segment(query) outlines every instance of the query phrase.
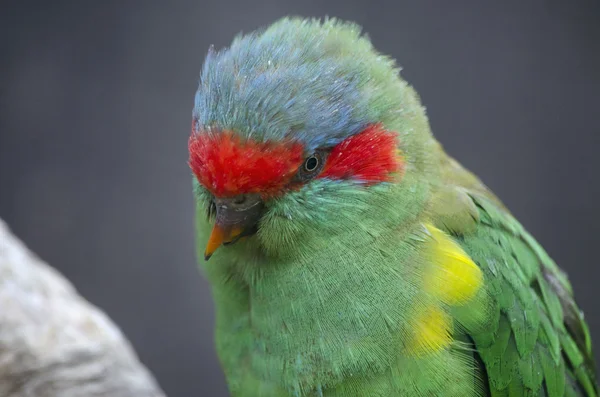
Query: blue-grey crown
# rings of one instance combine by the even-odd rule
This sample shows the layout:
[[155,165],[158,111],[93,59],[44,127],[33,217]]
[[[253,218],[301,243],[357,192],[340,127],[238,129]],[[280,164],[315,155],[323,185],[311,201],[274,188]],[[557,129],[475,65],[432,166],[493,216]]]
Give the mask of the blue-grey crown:
[[[368,70],[361,62],[360,56],[364,56],[364,51],[355,57],[347,51],[348,45],[343,48],[335,46],[336,41],[326,35],[335,23],[330,23],[328,28],[313,22],[288,22],[287,27],[280,21],[278,30],[272,28],[264,32],[255,32],[236,39],[230,48],[217,52],[210,50],[204,64],[194,106],[193,114],[199,130],[212,126],[232,130],[242,136],[260,141],[292,139],[301,142],[308,152],[320,147],[332,146],[365,128],[368,124],[378,122],[373,113],[365,110],[369,105],[368,85],[371,79],[366,74]],[[365,39],[360,38],[360,31],[353,25],[339,25],[364,45]]]

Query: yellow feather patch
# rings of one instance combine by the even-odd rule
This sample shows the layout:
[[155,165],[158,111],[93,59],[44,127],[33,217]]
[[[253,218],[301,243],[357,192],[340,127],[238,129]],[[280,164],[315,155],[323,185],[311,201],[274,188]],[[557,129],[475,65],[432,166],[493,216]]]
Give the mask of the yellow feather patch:
[[432,306],[426,308],[416,315],[413,325],[414,336],[408,347],[408,352],[414,355],[420,356],[441,351],[449,346],[452,341],[452,320],[448,314],[443,311],[440,307]]
[[483,285],[483,275],[481,270],[461,247],[448,235],[432,225],[425,225],[433,238],[430,244],[432,266],[425,276],[424,283],[426,291],[439,299],[444,303],[451,305],[461,305],[473,298]]

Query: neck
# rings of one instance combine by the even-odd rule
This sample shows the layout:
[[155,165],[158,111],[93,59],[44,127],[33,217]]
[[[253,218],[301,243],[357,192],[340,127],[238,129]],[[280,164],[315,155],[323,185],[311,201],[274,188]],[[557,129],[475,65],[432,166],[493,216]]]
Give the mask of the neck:
[[[369,200],[375,212],[364,211],[344,228],[335,225],[338,232],[325,238],[316,233],[305,233],[301,243],[270,255],[261,245],[260,235],[227,247],[205,264],[206,275],[211,283],[216,306],[216,329],[218,351],[226,371],[242,371],[238,364],[253,356],[248,369],[255,377],[275,380],[283,377],[295,383],[301,372],[309,385],[340,381],[343,371],[353,368],[358,373],[368,368],[368,357],[353,354],[356,350],[365,348],[392,359],[395,351],[385,344],[401,343],[398,339],[407,333],[397,331],[406,325],[407,308],[416,292],[410,279],[414,276],[412,267],[417,265],[414,237],[421,226],[419,218],[428,186],[415,183],[412,190],[409,180],[404,180],[402,190],[396,186],[382,187],[380,193]],[[206,235],[209,226],[204,219],[204,213],[199,211],[200,236]],[[397,226],[390,228],[390,222]]]

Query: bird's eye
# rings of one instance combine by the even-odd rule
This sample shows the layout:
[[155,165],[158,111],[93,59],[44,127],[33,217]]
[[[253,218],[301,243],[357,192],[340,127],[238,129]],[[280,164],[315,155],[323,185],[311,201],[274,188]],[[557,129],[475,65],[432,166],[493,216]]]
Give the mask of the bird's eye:
[[304,170],[308,172],[313,172],[319,165],[319,159],[314,155],[312,155],[305,160],[304,165]]
[[325,164],[326,152],[321,150],[319,150],[307,157],[302,165],[299,169],[295,177],[295,182],[305,182],[318,176],[322,170]]

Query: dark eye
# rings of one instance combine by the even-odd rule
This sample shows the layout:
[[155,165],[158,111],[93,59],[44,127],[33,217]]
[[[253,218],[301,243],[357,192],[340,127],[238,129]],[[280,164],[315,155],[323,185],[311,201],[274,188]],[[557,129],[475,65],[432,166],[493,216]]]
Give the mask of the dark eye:
[[323,169],[326,157],[327,152],[319,150],[307,157],[302,165],[299,169],[295,177],[295,182],[305,182],[318,176]]
[[320,163],[319,159],[314,155],[312,155],[305,160],[304,165],[304,170],[308,172],[312,172],[317,169]]

